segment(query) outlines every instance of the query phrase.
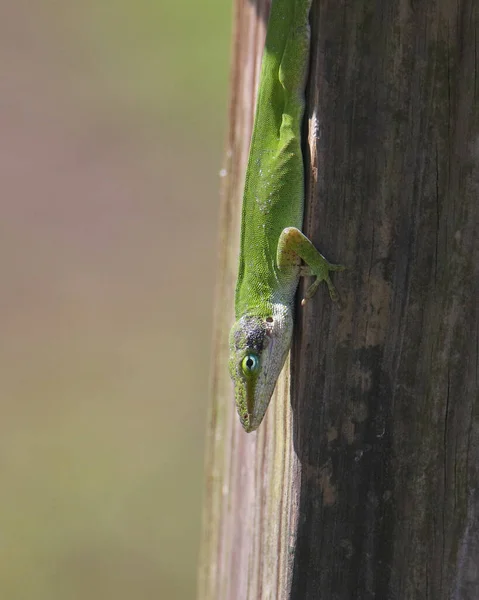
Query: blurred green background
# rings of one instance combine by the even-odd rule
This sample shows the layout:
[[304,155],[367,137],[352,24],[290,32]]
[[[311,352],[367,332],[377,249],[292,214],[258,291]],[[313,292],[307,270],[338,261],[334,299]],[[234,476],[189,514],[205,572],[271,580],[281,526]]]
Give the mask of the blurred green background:
[[10,600],[131,599],[185,599],[194,597],[201,514],[204,439],[208,393],[213,291],[215,278],[219,176],[226,120],[232,7],[230,1],[105,0],[55,1],[0,0],[0,169],[1,193],[0,248],[1,288],[0,303],[0,598]]

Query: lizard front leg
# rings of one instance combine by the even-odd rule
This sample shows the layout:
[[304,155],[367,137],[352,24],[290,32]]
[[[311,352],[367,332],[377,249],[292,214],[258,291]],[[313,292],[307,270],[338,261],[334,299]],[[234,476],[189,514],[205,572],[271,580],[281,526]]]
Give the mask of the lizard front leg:
[[346,267],[342,265],[331,264],[325,258],[315,247],[309,239],[298,229],[294,227],[288,227],[283,230],[279,238],[277,249],[277,264],[280,269],[298,264],[301,258],[306,264],[306,267],[301,267],[300,276],[316,276],[315,280],[307,290],[304,298],[301,303],[303,305],[314,295],[323,280],[327,285],[331,299],[336,303],[339,299],[339,295],[330,278],[330,271],[343,271]]

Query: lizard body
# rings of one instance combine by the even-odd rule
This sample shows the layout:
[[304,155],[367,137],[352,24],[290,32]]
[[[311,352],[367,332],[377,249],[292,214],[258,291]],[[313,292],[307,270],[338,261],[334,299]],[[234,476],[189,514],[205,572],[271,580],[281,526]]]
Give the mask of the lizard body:
[[[329,275],[330,270],[343,270],[342,266],[328,263],[301,231],[304,206],[304,170],[301,143],[301,132],[305,101],[305,87],[308,69],[310,41],[309,13],[312,0],[273,0],[269,19],[243,196],[239,268],[235,297],[235,321],[230,334],[230,371],[235,390],[235,400],[241,423],[247,432],[255,430],[262,421],[291,344],[293,325],[294,298],[300,275],[313,275],[317,278],[305,295],[311,298],[321,281],[326,281],[333,301],[338,297]],[[307,267],[301,266],[301,259],[306,263]]]

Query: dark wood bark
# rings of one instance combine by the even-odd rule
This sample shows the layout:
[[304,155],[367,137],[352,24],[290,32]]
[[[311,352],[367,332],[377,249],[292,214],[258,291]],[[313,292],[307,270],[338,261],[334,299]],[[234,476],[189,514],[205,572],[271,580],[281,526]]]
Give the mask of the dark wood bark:
[[290,381],[287,372],[279,383],[279,391],[258,434],[245,435],[237,422],[227,372],[227,337],[231,319],[242,182],[254,107],[253,98],[264,37],[266,7],[237,0],[232,90],[231,128],[223,206],[223,261],[219,283],[215,340],[214,402],[210,418],[204,536],[200,572],[201,599],[309,599],[314,600],[387,599],[476,600],[479,596],[479,437],[478,336],[479,260],[479,108],[478,104],[479,4],[476,0],[318,0],[312,9],[312,51],[307,114],[317,134],[305,148],[309,185],[305,231],[331,261],[346,263],[351,269],[335,277],[344,304],[340,311],[329,302],[326,290],[320,290],[305,308],[297,308]]

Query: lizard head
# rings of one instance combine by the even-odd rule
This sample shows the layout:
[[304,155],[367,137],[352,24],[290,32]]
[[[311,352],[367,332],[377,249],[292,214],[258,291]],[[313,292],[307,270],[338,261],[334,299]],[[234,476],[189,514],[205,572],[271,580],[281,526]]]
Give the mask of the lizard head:
[[230,333],[230,354],[229,369],[234,385],[235,401],[241,423],[246,432],[251,432],[258,428],[264,416],[286,358],[291,342],[293,323],[291,311],[284,306],[277,305],[270,316],[263,317],[245,315],[235,322]]

